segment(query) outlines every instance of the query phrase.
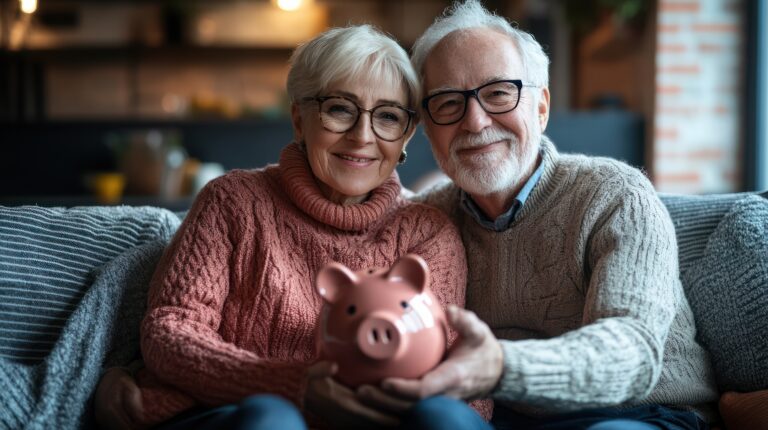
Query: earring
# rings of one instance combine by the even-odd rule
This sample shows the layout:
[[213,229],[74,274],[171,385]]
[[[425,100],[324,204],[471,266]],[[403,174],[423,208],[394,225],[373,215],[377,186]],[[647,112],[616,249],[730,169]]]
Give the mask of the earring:
[[300,150],[305,153],[307,152],[306,144],[304,140],[303,139],[297,142],[296,142],[299,147]]
[[401,165],[405,163],[407,159],[407,152],[404,150],[403,150],[400,155],[398,161],[398,165]]

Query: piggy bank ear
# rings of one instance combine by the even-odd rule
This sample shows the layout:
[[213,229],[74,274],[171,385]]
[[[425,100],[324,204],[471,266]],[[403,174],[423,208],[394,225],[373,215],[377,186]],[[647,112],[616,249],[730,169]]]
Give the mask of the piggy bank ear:
[[342,264],[333,262],[325,266],[318,274],[315,285],[318,293],[324,300],[330,303],[335,303],[341,295],[344,290],[357,282],[357,277],[352,271]]
[[387,274],[387,278],[393,280],[397,279],[406,281],[416,287],[418,292],[423,292],[429,283],[430,278],[429,269],[426,262],[420,257],[414,254],[408,254],[397,261]]

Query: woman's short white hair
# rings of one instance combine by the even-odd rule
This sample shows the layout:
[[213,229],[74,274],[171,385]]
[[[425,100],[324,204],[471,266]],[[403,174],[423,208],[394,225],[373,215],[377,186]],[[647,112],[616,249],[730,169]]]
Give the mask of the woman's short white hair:
[[425,60],[436,44],[440,42],[443,38],[456,31],[474,28],[489,28],[508,35],[516,45],[521,56],[526,75],[523,79],[539,87],[548,87],[549,81],[549,75],[548,71],[549,61],[541,46],[531,34],[516,28],[504,18],[491,13],[482,6],[478,0],[467,0],[462,3],[456,3],[439,17],[435,21],[416,42],[413,46],[411,60],[417,72],[423,76],[423,68]]
[[287,92],[292,102],[298,102],[307,97],[315,97],[321,94],[336,82],[351,81],[361,78],[397,88],[401,86],[407,91],[408,107],[415,110],[420,92],[420,82],[413,68],[406,52],[395,40],[368,24],[330,29],[308,42],[297,47],[292,54],[290,62],[291,66],[287,81]]

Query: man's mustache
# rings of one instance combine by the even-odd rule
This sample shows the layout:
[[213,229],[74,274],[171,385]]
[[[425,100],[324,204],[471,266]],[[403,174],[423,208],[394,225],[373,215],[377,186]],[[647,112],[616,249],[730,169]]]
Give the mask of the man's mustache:
[[506,130],[495,128],[485,128],[479,133],[469,133],[458,136],[451,142],[451,149],[454,151],[484,146],[493,143],[504,140],[509,140],[514,146],[519,142],[516,135]]

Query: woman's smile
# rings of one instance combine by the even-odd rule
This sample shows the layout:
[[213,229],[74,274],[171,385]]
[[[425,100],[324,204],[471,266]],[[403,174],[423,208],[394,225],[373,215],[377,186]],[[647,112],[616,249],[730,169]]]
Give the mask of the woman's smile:
[[336,153],[332,154],[337,158],[340,159],[343,164],[353,167],[367,167],[373,164],[377,159],[377,158],[365,156],[366,155],[351,153]]

